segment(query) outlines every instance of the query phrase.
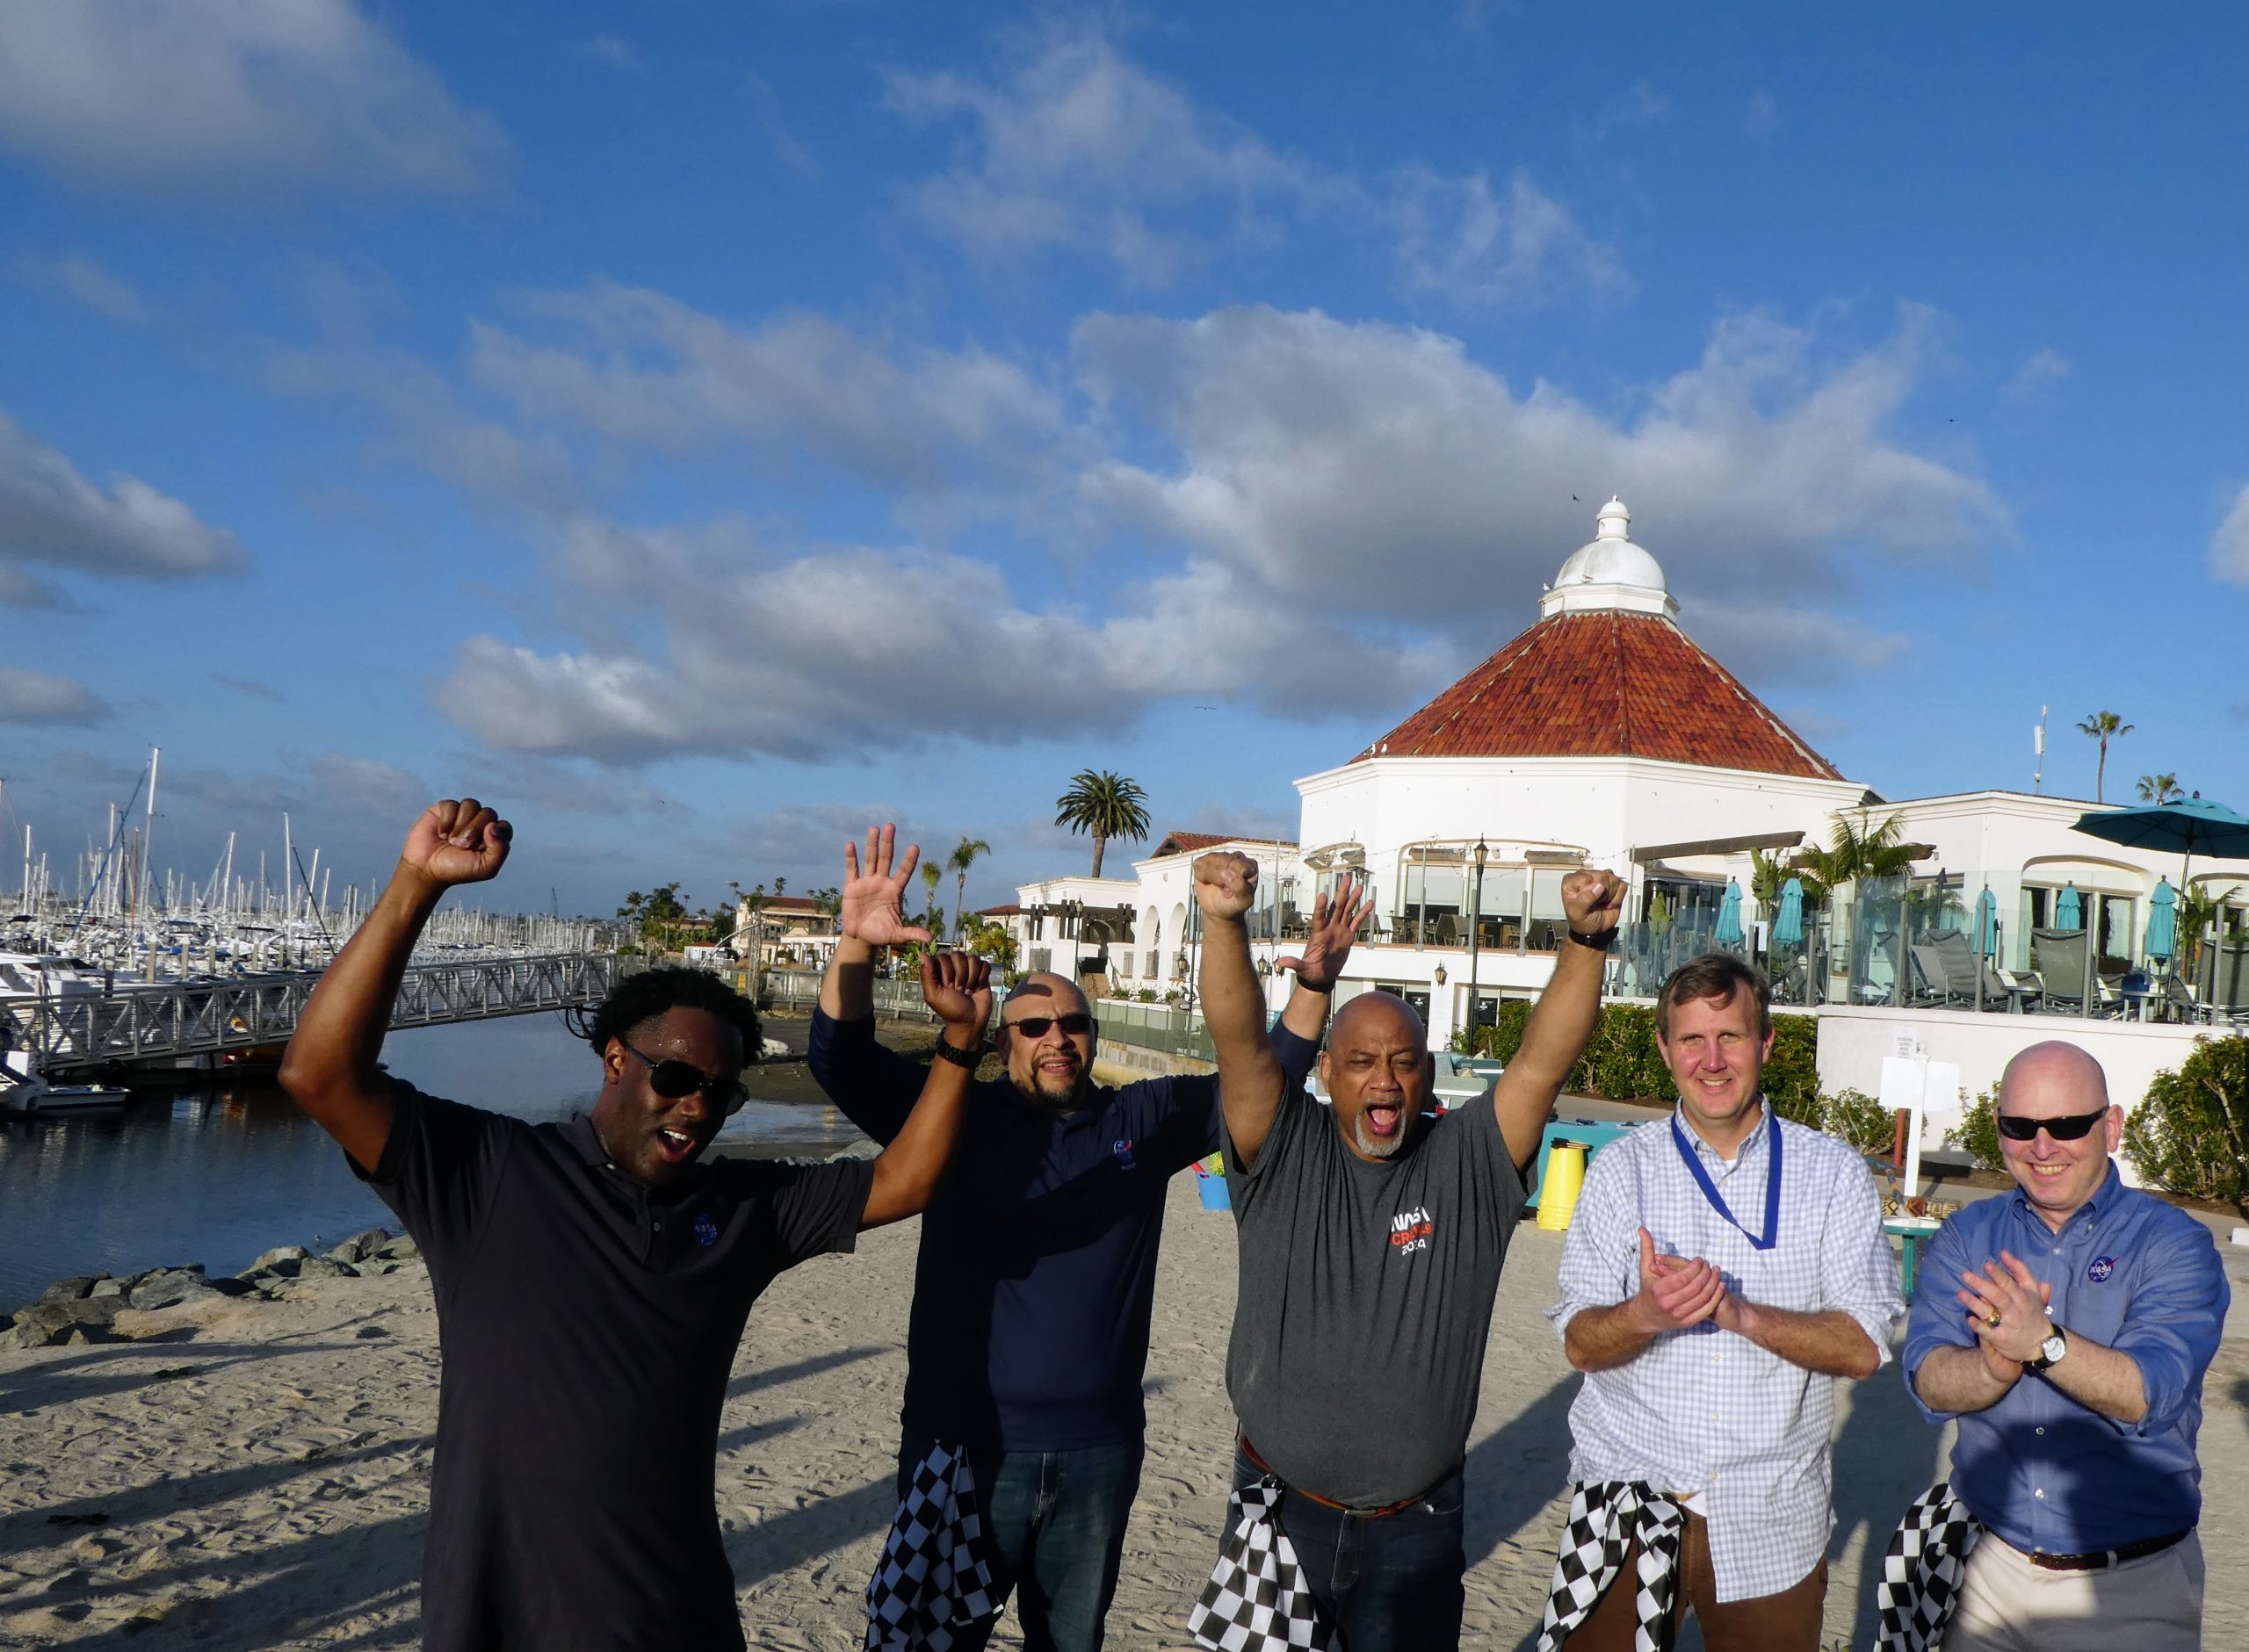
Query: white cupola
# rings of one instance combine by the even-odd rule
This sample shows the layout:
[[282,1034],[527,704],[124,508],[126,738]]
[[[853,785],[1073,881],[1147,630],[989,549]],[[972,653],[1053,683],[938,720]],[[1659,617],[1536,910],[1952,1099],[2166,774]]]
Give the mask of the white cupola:
[[1541,599],[1541,617],[1573,612],[1607,611],[1645,612],[1675,619],[1679,605],[1668,593],[1662,569],[1652,556],[1629,538],[1630,511],[1620,499],[1614,497],[1598,514],[1596,537],[1570,555]]

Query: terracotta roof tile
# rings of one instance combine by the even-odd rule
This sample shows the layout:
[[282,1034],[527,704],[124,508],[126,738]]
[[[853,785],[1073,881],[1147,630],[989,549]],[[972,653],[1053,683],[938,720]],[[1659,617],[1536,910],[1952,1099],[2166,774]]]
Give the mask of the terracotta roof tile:
[[1541,619],[1358,756],[1637,756],[1703,766],[1840,780],[1842,775],[1666,617],[1648,614],[1604,611],[1558,614]]
[[1190,832],[1174,832],[1166,835],[1148,858],[1153,858],[1177,853],[1198,852],[1230,842],[1240,842],[1292,848],[1296,846],[1295,840]]

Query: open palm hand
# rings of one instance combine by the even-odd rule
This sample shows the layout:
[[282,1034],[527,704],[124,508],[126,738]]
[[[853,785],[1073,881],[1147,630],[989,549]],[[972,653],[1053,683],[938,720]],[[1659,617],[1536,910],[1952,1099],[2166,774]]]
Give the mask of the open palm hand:
[[1356,880],[1347,878],[1317,898],[1302,955],[1277,959],[1276,968],[1296,972],[1299,985],[1313,992],[1329,992],[1336,984],[1360,929],[1373,909],[1372,898]]
[[839,891],[839,926],[841,934],[872,946],[893,946],[932,939],[928,929],[907,924],[902,905],[904,891],[911,881],[919,859],[918,846],[908,845],[893,871],[894,825],[887,823],[868,828],[863,859],[859,846],[847,842],[845,848],[845,877]]

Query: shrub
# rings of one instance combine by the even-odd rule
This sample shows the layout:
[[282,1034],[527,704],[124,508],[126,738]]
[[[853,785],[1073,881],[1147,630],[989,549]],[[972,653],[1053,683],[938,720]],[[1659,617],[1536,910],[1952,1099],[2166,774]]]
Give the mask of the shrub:
[[1825,1110],[1819,1096],[1817,1064],[1817,1018],[1804,1014],[1778,1014],[1774,1017],[1775,1041],[1762,1075],[1764,1093],[1782,1116],[1824,1129]]
[[2140,1103],[2127,1115],[2122,1144],[2144,1181],[2173,1194],[2227,1201],[2249,1211],[2249,1035],[2218,1039],[2196,1038],[2192,1053],[2175,1072],[2167,1069],[2155,1075]]
[[[1566,1092],[1608,1100],[1670,1102],[1676,1090],[1656,1039],[1653,1007],[1635,1004],[1604,1005],[1582,1057],[1564,1084]],[[1764,1071],[1764,1091],[1782,1115],[1816,1127],[1820,1115],[1816,1061],[1817,1022],[1811,1015],[1786,1014],[1775,1017],[1775,1045]],[[1532,1006],[1527,999],[1501,1001],[1494,1023],[1457,1032],[1450,1045],[1456,1052],[1511,1060],[1520,1047]]]
[[1998,1092],[1996,1085],[1979,1094],[1965,1107],[1960,1125],[1946,1133],[1943,1143],[1948,1148],[1968,1150],[1978,1168],[1989,1171],[2002,1171],[2006,1168],[1996,1126]]
[[1877,1099],[1855,1089],[1847,1089],[1822,1099],[1820,1128],[1847,1142],[1862,1153],[1887,1156],[1895,1150],[1897,1112],[1883,1107]]

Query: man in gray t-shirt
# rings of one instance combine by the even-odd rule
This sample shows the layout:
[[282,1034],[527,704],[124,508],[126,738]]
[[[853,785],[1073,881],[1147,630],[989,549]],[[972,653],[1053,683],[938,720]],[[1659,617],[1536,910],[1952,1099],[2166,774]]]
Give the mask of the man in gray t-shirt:
[[[1227,1380],[1241,1426],[1235,1487],[1266,1483],[1311,1593],[1350,1652],[1437,1652],[1457,1645],[1464,1595],[1461,1474],[1501,1262],[1526,1195],[1523,1178],[1561,1085],[1591,1034],[1623,886],[1611,873],[1587,871],[1564,881],[1569,934],[1516,1055],[1489,1094],[1438,1119],[1422,1115],[1434,1078],[1424,1028],[1403,999],[1378,992],[1355,998],[1335,1017],[1320,1068],[1330,1109],[1284,1085],[1269,1050],[1218,1044],[1228,1177],[1239,1227],[1240,1287]],[[1255,898],[1255,866],[1242,855],[1205,855],[1194,870],[1206,929],[1241,920]]]

